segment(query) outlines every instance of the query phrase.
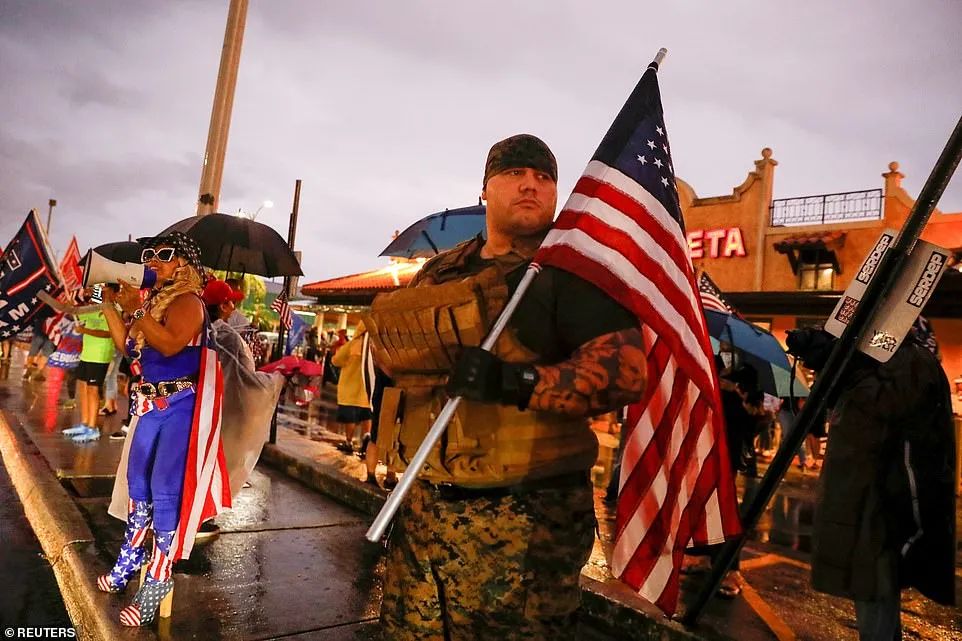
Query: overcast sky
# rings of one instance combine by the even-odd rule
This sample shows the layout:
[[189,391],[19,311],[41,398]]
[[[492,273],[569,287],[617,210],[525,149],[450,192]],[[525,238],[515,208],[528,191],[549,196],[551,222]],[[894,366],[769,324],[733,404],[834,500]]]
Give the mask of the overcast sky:
[[[387,262],[377,256],[395,231],[432,212],[476,203],[489,144],[517,132],[535,133],[550,145],[560,161],[559,198],[562,203],[622,103],[659,47],[670,49],[660,80],[676,172],[702,196],[726,195],[743,180],[765,145],[775,150],[777,198],[881,187],[888,161],[899,160],[909,194],[917,194],[962,110],[962,4],[959,0],[755,2],[450,1],[251,0],[249,7],[219,210],[256,210],[266,198],[275,203],[257,218],[286,236],[295,178],[303,181],[297,242],[308,281],[376,268]],[[0,0],[0,244],[8,241],[32,206],[46,215],[48,198],[56,198],[51,244],[60,253],[75,233],[83,252],[88,246],[154,233],[194,212],[229,1],[225,0]],[[962,212],[962,179],[957,175],[939,205],[943,211]]]

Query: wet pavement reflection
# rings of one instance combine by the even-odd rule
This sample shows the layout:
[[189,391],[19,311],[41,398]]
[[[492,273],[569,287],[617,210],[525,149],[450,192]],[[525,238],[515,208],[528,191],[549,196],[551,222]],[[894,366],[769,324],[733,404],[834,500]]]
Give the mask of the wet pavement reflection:
[[25,515],[17,493],[11,482],[5,466],[0,462],[0,566],[0,578],[4,579],[3,588],[0,592],[0,627],[22,628],[40,625],[48,627],[70,627],[71,623],[66,611],[52,568],[43,554],[41,547]]

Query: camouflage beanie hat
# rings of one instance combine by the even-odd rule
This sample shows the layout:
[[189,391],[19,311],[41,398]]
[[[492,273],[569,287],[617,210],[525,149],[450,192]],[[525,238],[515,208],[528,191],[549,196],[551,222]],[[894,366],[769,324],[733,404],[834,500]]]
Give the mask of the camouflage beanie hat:
[[490,177],[508,169],[523,168],[530,168],[545,172],[557,183],[557,163],[554,155],[545,143],[535,136],[528,134],[518,134],[496,143],[491,147],[486,160],[483,185],[485,185]]

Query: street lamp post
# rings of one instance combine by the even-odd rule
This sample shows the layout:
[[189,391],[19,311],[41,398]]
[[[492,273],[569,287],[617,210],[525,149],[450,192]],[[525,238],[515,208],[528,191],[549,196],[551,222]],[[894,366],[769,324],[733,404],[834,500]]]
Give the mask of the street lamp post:
[[48,199],[48,214],[46,227],[46,231],[48,238],[50,235],[50,231],[52,218],[52,214],[53,208],[57,205],[57,201],[54,199]]

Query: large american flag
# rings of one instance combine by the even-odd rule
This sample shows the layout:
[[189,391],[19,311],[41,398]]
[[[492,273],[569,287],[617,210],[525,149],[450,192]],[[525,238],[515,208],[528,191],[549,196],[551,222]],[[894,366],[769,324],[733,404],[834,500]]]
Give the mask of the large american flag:
[[697,281],[699,293],[702,301],[702,306],[707,309],[728,313],[732,313],[734,309],[727,301],[720,290],[706,272],[700,270]]
[[288,303],[286,294],[281,294],[275,298],[270,307],[274,311],[279,315],[281,324],[283,325],[286,330],[290,330],[293,324],[293,317]]
[[648,385],[641,402],[629,408],[624,441],[615,539],[611,562],[612,572],[670,615],[676,610],[683,553],[686,546],[717,543],[740,533],[733,477],[728,460],[722,414],[712,352],[688,250],[657,81],[657,63],[651,64],[606,134],[534,260],[565,269],[594,283],[636,315],[643,332],[648,360]]

